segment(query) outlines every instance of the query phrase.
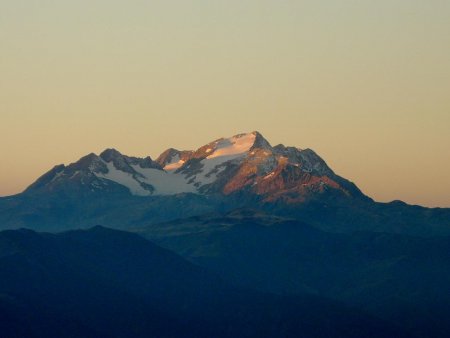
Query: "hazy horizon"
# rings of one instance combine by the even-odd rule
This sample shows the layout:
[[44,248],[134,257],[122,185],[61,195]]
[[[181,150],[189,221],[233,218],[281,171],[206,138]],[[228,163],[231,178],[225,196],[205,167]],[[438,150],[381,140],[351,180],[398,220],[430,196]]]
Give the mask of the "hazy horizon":
[[0,196],[17,194],[56,164],[68,164],[91,152],[99,153],[106,148],[115,148],[128,155],[156,157],[167,148],[194,149],[217,138],[257,130],[273,145],[280,144],[315,150],[336,173],[356,183],[363,192],[377,201],[403,200],[408,203],[436,207],[450,207],[450,158],[449,154],[450,138],[450,2],[441,0],[423,1],[416,0],[346,1],[201,1],[82,1],[18,0],[0,3],[0,125],[2,164],[0,168]]

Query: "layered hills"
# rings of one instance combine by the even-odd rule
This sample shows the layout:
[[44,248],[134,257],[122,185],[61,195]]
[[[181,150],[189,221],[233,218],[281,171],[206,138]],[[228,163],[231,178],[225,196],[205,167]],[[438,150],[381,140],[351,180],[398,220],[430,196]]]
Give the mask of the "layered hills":
[[408,332],[390,323],[360,312],[339,302],[308,295],[285,297],[235,288],[226,284],[215,275],[200,267],[192,264],[134,234],[98,227],[83,231],[74,231],[57,234],[39,233],[27,230],[0,231],[0,333],[2,337],[228,337],[366,337],[382,334],[386,337],[408,337]]

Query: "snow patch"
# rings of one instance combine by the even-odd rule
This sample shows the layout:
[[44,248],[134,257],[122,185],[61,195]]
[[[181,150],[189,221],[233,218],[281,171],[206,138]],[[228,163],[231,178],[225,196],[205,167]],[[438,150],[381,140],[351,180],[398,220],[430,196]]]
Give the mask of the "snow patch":
[[219,140],[217,143],[216,148],[212,154],[207,157],[209,159],[225,156],[241,155],[249,151],[254,144],[256,138],[256,134],[244,134],[238,135],[230,138]]
[[138,165],[132,165],[132,168],[137,172],[143,176],[143,178],[138,178],[143,182],[152,185],[155,189],[154,195],[170,195],[182,193],[196,193],[197,191],[196,187],[188,183],[186,179],[183,175],[172,172],[168,172],[157,169],[149,168],[142,168]]
[[217,178],[218,174],[220,174],[226,168],[225,163],[234,159],[240,157],[240,155],[236,156],[235,154],[231,156],[225,156],[213,158],[207,158],[202,160],[201,163],[203,165],[202,172],[195,177],[195,182],[201,184],[199,185],[204,185],[213,183]]
[[128,173],[122,171],[117,169],[112,162],[105,162],[109,173],[104,174],[102,173],[94,173],[97,177],[110,180],[124,186],[128,188],[133,195],[143,196],[147,196],[151,195],[151,192],[143,188],[140,183],[132,174]]
[[181,160],[179,155],[177,154],[171,158],[169,162],[167,162],[164,168],[164,170],[169,171],[174,171],[181,167],[185,162],[185,160]]
[[169,171],[174,171],[181,167],[185,162],[184,160],[177,160],[179,161],[168,164],[164,167],[164,170]]
[[53,182],[59,179],[64,173],[64,171],[60,171],[62,172],[58,172],[52,179],[51,182]]

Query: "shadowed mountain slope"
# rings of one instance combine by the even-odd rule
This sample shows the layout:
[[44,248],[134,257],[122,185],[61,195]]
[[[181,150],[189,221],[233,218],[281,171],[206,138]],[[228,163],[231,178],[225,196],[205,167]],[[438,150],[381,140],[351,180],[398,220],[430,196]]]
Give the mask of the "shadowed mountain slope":
[[406,326],[425,337],[429,336],[444,337],[450,329],[447,319],[450,314],[450,237],[422,238],[398,234],[362,232],[344,233],[325,232],[295,219],[275,216],[252,210],[237,210],[227,214],[212,214],[145,227],[136,230],[151,240],[178,253],[191,261],[210,269],[236,285],[282,294],[302,294],[307,293],[335,299],[360,308],[373,314]]
[[29,230],[0,231],[0,333],[9,337],[247,337],[389,337],[408,336],[405,332],[373,317],[360,313],[337,302],[314,296],[283,297],[229,287],[216,276],[168,251],[159,247],[136,235],[100,227],[84,231],[75,231],[58,234],[36,233]]

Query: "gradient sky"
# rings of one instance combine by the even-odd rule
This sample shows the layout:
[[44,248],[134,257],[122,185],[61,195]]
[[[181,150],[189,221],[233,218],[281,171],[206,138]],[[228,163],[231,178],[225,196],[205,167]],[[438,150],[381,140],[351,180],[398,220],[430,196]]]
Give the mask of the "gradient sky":
[[423,205],[450,207],[450,0],[332,0],[312,1],[274,0],[180,1],[122,0],[2,0],[0,4],[0,196],[19,192],[55,164],[73,162],[85,154],[113,147],[128,155],[155,157],[167,147],[195,148],[219,137],[257,129],[273,144],[280,143],[315,149],[337,173],[353,181],[368,195],[379,201],[402,200]]

